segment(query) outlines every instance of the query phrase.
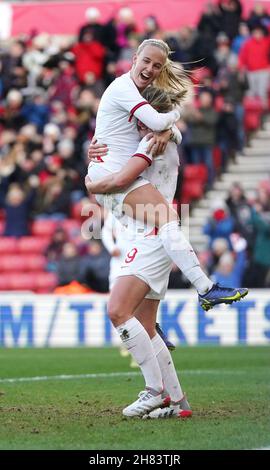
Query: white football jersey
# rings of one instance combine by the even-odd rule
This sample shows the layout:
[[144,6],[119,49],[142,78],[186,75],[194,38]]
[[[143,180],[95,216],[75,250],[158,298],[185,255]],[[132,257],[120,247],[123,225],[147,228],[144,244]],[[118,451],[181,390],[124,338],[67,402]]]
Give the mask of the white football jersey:
[[98,142],[108,146],[108,154],[102,158],[106,168],[112,172],[119,171],[136,151],[140,138],[137,130],[135,117],[141,121],[148,127],[154,131],[161,131],[169,128],[180,116],[179,111],[175,109],[167,113],[159,113],[155,110],[149,104],[142,96],[130,76],[130,71],[120,77],[116,78],[105,91],[100,102],[97,114],[95,136]]
[[154,158],[146,152],[149,143],[144,136],[134,156],[143,156],[149,163],[149,167],[141,175],[150,182],[164,197],[170,204],[173,200],[176,188],[178,173],[179,161],[179,157],[176,144],[170,140],[168,143],[164,154]]
[[[179,157],[176,143],[169,141],[167,145],[165,153],[163,155],[153,158],[151,154],[146,152],[149,144],[146,135],[141,141],[133,157],[141,157],[148,161],[149,167],[143,172],[141,176],[152,184],[164,197],[169,203],[172,203],[174,198],[177,182],[179,162]],[[133,236],[138,239],[150,234],[155,235],[156,231],[138,220],[134,220],[128,217],[128,229],[127,233],[130,238]]]

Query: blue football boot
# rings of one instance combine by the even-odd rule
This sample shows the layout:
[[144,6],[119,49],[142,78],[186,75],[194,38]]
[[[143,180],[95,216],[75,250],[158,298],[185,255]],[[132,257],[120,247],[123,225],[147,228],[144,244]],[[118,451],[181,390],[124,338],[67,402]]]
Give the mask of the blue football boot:
[[248,288],[235,288],[223,287],[216,283],[212,287],[206,294],[198,296],[199,300],[199,303],[203,309],[207,311],[216,305],[224,303],[226,304],[230,304],[236,301],[239,301],[248,294]]
[[174,344],[170,342],[162,330],[159,324],[160,323],[156,323],[156,330],[159,335],[165,343],[168,349],[171,351],[175,350],[175,348],[176,348]]

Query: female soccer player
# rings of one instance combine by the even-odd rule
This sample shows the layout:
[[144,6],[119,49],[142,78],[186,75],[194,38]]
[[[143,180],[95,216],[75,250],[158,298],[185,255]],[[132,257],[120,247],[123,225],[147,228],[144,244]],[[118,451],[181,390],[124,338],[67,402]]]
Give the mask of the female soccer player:
[[[135,168],[133,176],[138,171],[136,178],[144,169],[143,164],[145,160],[151,163],[151,155],[141,145],[137,153],[134,148],[138,142],[138,135],[133,117],[134,116],[154,130],[160,130],[169,126],[180,116],[174,111],[167,113],[159,114],[143,99],[140,93],[150,85],[154,80],[167,91],[178,91],[184,95],[187,88],[187,82],[183,76],[176,73],[176,68],[169,59],[169,49],[165,42],[151,39],[143,42],[140,46],[134,58],[133,66],[130,73],[125,74],[114,81],[105,92],[101,100],[97,116],[97,125],[95,134],[99,143],[107,144],[109,150],[106,156],[99,158],[99,162],[90,162],[88,175],[93,183],[103,177],[120,171],[133,153],[138,154],[128,163]],[[128,185],[128,189],[117,195],[113,196],[107,186],[100,191],[108,194],[98,200],[106,206],[108,202],[113,203],[113,210],[120,201],[120,208],[123,201],[133,211],[132,217],[143,222],[146,214],[148,223],[159,228],[160,239],[166,252],[198,290],[200,304],[207,309],[218,303],[229,303],[242,297],[247,294],[247,290],[222,288],[217,285],[213,285],[201,269],[197,258],[191,246],[185,238],[181,231],[177,214],[173,211],[157,189],[145,178],[139,178],[131,184],[129,178],[125,176],[118,183],[116,191]],[[128,298],[123,298],[118,289],[114,289],[109,302],[109,313],[113,323],[122,335],[122,339],[129,340],[140,335],[147,342],[142,325],[133,317],[131,312],[135,311],[138,305],[138,298],[147,294],[148,287],[141,279],[136,284],[127,276],[122,282],[125,292],[128,292]],[[150,382],[156,386],[150,386],[152,397],[146,392],[148,404],[155,402],[154,398],[160,395],[159,377],[153,373]],[[137,205],[143,206],[147,205],[147,214],[143,210],[141,214],[134,213]],[[137,347],[146,354],[147,348],[142,346],[143,342]],[[157,211],[157,207],[162,207],[163,211]],[[139,341],[135,341],[135,350]],[[118,295],[113,295],[116,290]]]
[[[154,388],[162,387],[162,381],[172,401],[172,406],[161,409],[157,408],[146,417],[189,417],[192,413],[188,403],[183,394],[170,353],[161,337],[156,333],[156,317],[159,303],[166,293],[171,266],[171,261],[164,249],[158,236],[147,233],[148,229],[144,224],[137,224],[136,228],[140,228],[139,233],[130,230],[123,236],[125,247],[128,241],[130,248],[122,264],[122,268],[116,281],[116,287],[112,289],[112,301],[109,305],[109,314],[114,324],[114,319],[111,315],[111,305],[115,304],[115,300],[120,295],[125,301],[126,307],[124,311],[129,312],[134,316],[135,326],[143,325],[149,336],[143,334],[146,344],[142,346],[140,334],[131,340],[135,344],[138,340],[143,356],[145,347],[148,351],[146,358],[139,362],[146,381],[147,392],[141,393],[137,401],[123,410],[124,416],[140,416],[151,410],[153,406],[157,407],[162,404],[163,400],[162,396],[153,396]],[[175,192],[178,172],[179,160],[176,143],[169,142],[165,154],[155,159],[153,166],[146,170],[149,181],[156,186],[170,204]],[[157,109],[164,111],[172,108],[172,103],[179,98],[179,94],[169,94],[150,86],[144,93],[144,97]],[[133,169],[129,169],[130,161],[121,171],[110,176],[110,190],[116,190],[124,174],[134,180]],[[137,286],[137,307],[134,311],[134,304],[128,305],[129,292],[125,290],[127,277],[132,284]],[[128,341],[121,324],[122,338],[123,342],[134,356],[138,360],[139,349]],[[106,179],[95,183],[87,182],[87,187],[94,192],[100,189]],[[150,132],[143,124],[139,123],[141,138]],[[180,131],[174,129],[175,137],[177,144],[181,141]],[[143,137],[140,148],[149,146],[147,140]],[[125,324],[128,329],[131,323],[129,314],[125,320]],[[148,167],[148,160],[142,160],[143,166]],[[160,381],[152,381],[155,374]],[[152,158],[149,154],[147,159]],[[124,234],[122,229],[120,235]]]
[[[162,40],[151,39],[143,41],[134,57],[131,71],[116,79],[107,89],[103,95],[98,109],[95,135],[99,144],[106,144],[108,148],[108,153],[89,165],[88,174],[92,182],[119,171],[136,151],[139,139],[134,116],[155,132],[170,127],[179,116],[179,112],[175,109],[167,113],[159,113],[145,100],[141,94],[147,87],[153,83],[167,92],[178,92],[183,98],[189,89],[188,80],[183,72],[172,63],[169,58],[170,50],[167,44]],[[131,185],[127,179],[121,182],[118,191],[122,188],[124,182],[129,187],[116,196],[112,196],[107,186],[99,192],[108,194],[103,198],[98,198],[102,205],[114,206],[114,212],[118,203],[120,208],[124,204],[134,219],[142,221],[146,219],[149,224],[159,229],[159,235],[165,250],[169,256],[198,291],[200,304],[206,310],[220,303],[229,303],[238,300],[247,294],[247,290],[224,288],[218,285],[214,285],[202,270],[197,257],[181,230],[177,213],[170,207],[165,199],[155,187],[145,178],[136,178]],[[134,167],[138,168],[138,160],[147,159],[140,147],[133,160]],[[165,150],[165,141],[158,143],[159,154]],[[167,142],[171,131],[165,135]],[[155,138],[150,145],[155,145]],[[143,170],[143,161],[140,166]]]

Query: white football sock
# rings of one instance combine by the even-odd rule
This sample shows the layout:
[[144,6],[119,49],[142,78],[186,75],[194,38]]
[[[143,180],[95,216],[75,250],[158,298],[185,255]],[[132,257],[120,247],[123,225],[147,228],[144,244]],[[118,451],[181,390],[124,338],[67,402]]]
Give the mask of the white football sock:
[[116,328],[123,343],[140,367],[146,383],[146,388],[156,392],[161,393],[163,389],[162,377],[158,361],[150,338],[143,325],[134,317],[117,327]]
[[162,242],[164,248],[168,255],[179,268],[187,278],[195,287],[199,294],[205,294],[210,290],[213,285],[213,283],[206,275],[200,267],[200,263],[192,247],[184,235],[177,221],[172,221],[162,226],[159,231],[159,236]]
[[172,402],[177,402],[181,400],[184,396],[174,365],[171,355],[164,342],[160,336],[157,333],[152,339],[153,347],[159,364],[165,389],[169,394]]

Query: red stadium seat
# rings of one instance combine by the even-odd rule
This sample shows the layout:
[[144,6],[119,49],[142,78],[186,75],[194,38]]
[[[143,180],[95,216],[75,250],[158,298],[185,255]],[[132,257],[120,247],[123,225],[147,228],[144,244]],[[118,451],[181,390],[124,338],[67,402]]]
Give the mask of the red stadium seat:
[[10,255],[1,255],[0,258],[0,272],[4,271],[17,272],[22,272],[26,270],[26,260],[24,256],[17,255],[13,255],[9,254]]
[[182,190],[181,201],[181,203],[186,204],[187,204],[195,200],[202,198],[203,194],[203,186],[201,182],[189,181],[185,182],[184,182]]
[[6,273],[1,275],[0,278],[0,290],[6,290],[11,291],[9,290],[26,291],[34,291],[36,286],[35,274],[25,273],[20,273],[16,272],[18,273]]
[[244,118],[244,127],[247,132],[249,132],[254,131],[260,127],[261,121],[261,117],[259,114],[251,112],[246,112]]
[[213,150],[213,160],[215,169],[218,170],[220,169],[222,161],[222,153],[220,147],[216,146],[215,146]]
[[253,131],[259,128],[261,124],[261,119],[263,111],[263,106],[261,101],[260,98],[256,97],[245,97],[243,102],[244,110],[244,126],[246,131],[249,132]]
[[34,236],[38,236],[42,237],[51,236],[54,232],[57,225],[57,222],[51,220],[47,220],[43,219],[44,220],[37,220],[33,222],[32,227],[32,235]]
[[13,237],[0,237],[0,252],[1,254],[16,253],[17,251],[17,239]]
[[28,271],[42,271],[45,269],[46,265],[47,262],[45,257],[43,255],[35,254],[29,254],[27,255],[28,256],[24,255],[25,265],[25,269]]
[[3,234],[5,226],[5,221],[1,219],[0,220],[0,236]]
[[81,223],[83,223],[78,220],[70,219],[66,219],[61,222],[61,227],[67,232],[69,236],[72,236],[74,234],[76,235],[79,231],[80,233]]
[[49,243],[49,239],[48,238],[34,237],[28,236],[26,237],[21,237],[18,241],[18,251],[21,253],[34,253],[43,254]]
[[248,96],[244,98],[243,102],[244,110],[247,111],[257,111],[258,113],[262,113],[264,109],[263,110],[263,105],[261,99],[258,97],[250,97]]
[[72,218],[78,220],[82,220],[82,217],[81,213],[83,204],[82,201],[79,201],[72,205],[71,214]]
[[219,95],[215,98],[214,105],[215,111],[219,113],[222,109],[224,104],[224,97]]
[[45,269],[46,263],[46,259],[44,256],[37,254],[18,254],[16,255],[0,255],[0,272],[4,271],[7,272],[14,272],[35,271],[41,271]]
[[40,293],[47,293],[52,292],[57,284],[57,276],[52,273],[39,272],[37,273],[9,273],[1,274],[0,279],[0,291],[30,291]]
[[207,167],[203,164],[189,164],[184,167],[184,182],[189,181],[199,182],[204,185],[207,181],[208,176],[208,172]]
[[58,282],[58,278],[56,274],[52,273],[44,272],[39,272],[41,273],[36,273],[36,289],[35,289],[37,293],[44,293],[53,292],[54,288],[56,287]]
[[191,79],[194,84],[197,84],[202,83],[205,78],[212,77],[212,71],[208,68],[204,66],[193,70],[191,75]]

